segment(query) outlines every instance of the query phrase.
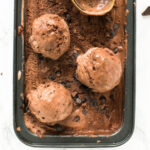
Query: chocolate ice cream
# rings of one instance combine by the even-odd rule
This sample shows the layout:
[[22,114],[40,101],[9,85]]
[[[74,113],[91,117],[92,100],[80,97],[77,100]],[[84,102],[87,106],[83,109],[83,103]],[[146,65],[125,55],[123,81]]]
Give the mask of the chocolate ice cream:
[[92,89],[93,89],[94,92],[99,92],[101,93],[109,91],[119,84],[122,74],[122,67],[120,59],[110,50],[106,48],[99,48],[95,47],[97,48],[92,48],[88,50],[85,54],[79,56],[77,59],[78,66],[76,71],[78,80],[85,85]]
[[39,53],[40,53],[44,56],[50,58],[54,60],[56,60],[62,55],[69,49],[70,41],[70,34],[68,26],[64,20],[60,17],[58,15],[50,14],[45,14],[34,20],[32,27],[32,34],[30,37],[29,41],[34,52]]
[[[124,81],[124,74],[119,85],[111,91],[104,93],[98,93],[94,92],[89,88],[77,80],[76,72],[77,66],[76,59],[80,54],[82,58],[86,54],[87,50],[93,47],[107,47],[117,54],[112,54],[112,58],[117,59],[116,57],[121,60],[124,71],[124,63],[127,57],[127,33],[125,32],[126,18],[126,0],[116,0],[115,7],[108,13],[104,16],[98,17],[82,15],[79,10],[74,7],[73,3],[69,0],[25,0],[25,16],[26,20],[25,33],[25,91],[25,98],[24,102],[25,106],[24,112],[26,127],[32,132],[41,136],[45,135],[78,136],[84,135],[83,136],[105,135],[109,136],[116,133],[121,128],[123,120],[124,96],[124,90],[125,86]],[[55,61],[48,59],[40,54],[41,50],[37,49],[38,53],[33,52],[33,48],[29,42],[29,38],[33,35],[32,26],[34,21],[44,14],[56,14],[65,19],[69,27],[71,37],[70,46],[68,50],[65,54]],[[42,124],[43,119],[38,119],[45,116],[41,115],[37,117],[33,112],[34,110],[27,101],[27,97],[31,97],[32,93],[36,93],[38,87],[42,87],[52,81],[61,84],[69,90],[72,96],[73,102],[73,109],[69,116],[63,120],[52,126],[53,123],[59,119],[51,119],[52,123],[48,124],[44,122]],[[35,111],[37,107],[41,108],[44,106],[40,98],[39,100],[40,104],[34,105]],[[56,109],[59,101],[55,101],[57,102],[53,108],[54,113]],[[110,60],[114,65],[117,61]],[[59,46],[65,46],[68,44],[63,44]],[[34,36],[39,34],[34,32]],[[112,71],[110,70],[110,75],[112,75]],[[50,54],[51,50],[46,53]],[[104,57],[108,55],[104,53]],[[62,97],[66,97],[62,93]],[[61,92],[59,89],[59,95]],[[61,126],[62,130],[60,131]],[[45,22],[44,18],[43,22]]]
[[31,91],[27,96],[27,98],[29,102],[29,109],[30,109],[32,114],[34,114],[37,119],[41,122],[46,123],[52,123],[54,124],[59,121],[66,119],[72,112],[73,105],[73,101],[71,97],[70,92],[66,89],[60,84],[54,82],[50,82],[48,83],[39,85],[37,88],[37,89]]
[[58,123],[60,124],[67,127],[77,129],[82,129],[86,127],[86,119],[87,119],[85,115],[83,114],[82,109],[83,108],[77,108],[79,109],[75,109],[70,116],[66,119]]

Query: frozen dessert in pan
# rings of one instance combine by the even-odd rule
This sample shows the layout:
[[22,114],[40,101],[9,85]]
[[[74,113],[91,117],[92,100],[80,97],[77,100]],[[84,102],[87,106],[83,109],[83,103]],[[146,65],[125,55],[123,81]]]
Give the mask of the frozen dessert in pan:
[[50,82],[48,83],[39,85],[37,88],[37,89],[31,91],[27,96],[29,108],[31,112],[40,122],[45,123],[49,123],[54,124],[59,121],[66,119],[72,112],[73,105],[73,101],[71,97],[70,92],[62,85],[54,82]]
[[78,80],[82,83],[90,88],[95,92],[99,92],[101,93],[106,92],[111,90],[120,83],[120,80],[123,72],[121,62],[119,58],[110,50],[106,48],[99,48],[95,47],[97,48],[92,48],[88,50],[85,54],[78,56],[77,60],[77,64],[78,64],[76,72]]
[[59,124],[64,126],[67,127],[77,129],[84,129],[85,128],[87,124],[86,123],[86,118],[87,120],[86,116],[82,113],[82,108],[78,108],[74,110],[70,116],[66,119],[60,122],[59,123]]
[[[25,48],[25,61],[24,102],[23,106],[25,125],[31,132],[36,134],[41,137],[45,135],[68,136],[109,136],[116,133],[123,125],[125,78],[123,73],[127,56],[127,32],[125,31],[126,19],[126,0],[115,0],[115,7],[108,13],[103,16],[93,16],[83,15],[73,4],[71,0],[26,0],[25,3]],[[81,8],[86,8],[91,11],[101,5],[102,7],[107,5],[108,0],[99,1],[93,0],[74,0],[80,4],[87,4]],[[90,7],[91,2],[94,6]],[[98,14],[99,11],[93,12]],[[102,8],[100,12],[104,12]]]
[[61,56],[69,49],[70,43],[70,34],[68,26],[64,20],[64,19],[57,15],[53,14],[45,14],[34,20],[32,26],[32,34],[29,39],[29,41],[34,52],[39,53],[40,53],[45,57],[51,58],[52,60],[56,60]]

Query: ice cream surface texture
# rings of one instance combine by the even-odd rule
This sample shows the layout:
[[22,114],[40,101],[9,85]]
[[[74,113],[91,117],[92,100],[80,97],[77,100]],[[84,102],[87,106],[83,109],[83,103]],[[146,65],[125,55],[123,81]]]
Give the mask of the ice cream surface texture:
[[110,50],[106,48],[99,48],[95,47],[97,48],[92,48],[88,50],[85,54],[78,56],[77,60],[77,64],[78,64],[76,72],[78,80],[85,85],[92,89],[93,89],[94,92],[98,92],[103,93],[109,91],[119,84],[122,74],[122,67],[120,59]]
[[31,112],[40,122],[47,123],[55,123],[62,120],[66,119],[72,112],[73,105],[73,101],[71,97],[70,92],[62,85],[54,82],[50,82],[48,83],[39,85],[37,88],[37,89],[31,91],[27,96],[29,103],[29,108]]
[[52,60],[56,60],[61,56],[69,49],[70,43],[70,34],[68,26],[64,19],[57,15],[53,14],[45,14],[34,20],[32,26],[32,34],[29,39],[29,41],[34,52],[39,53],[40,53],[45,57],[51,58]]

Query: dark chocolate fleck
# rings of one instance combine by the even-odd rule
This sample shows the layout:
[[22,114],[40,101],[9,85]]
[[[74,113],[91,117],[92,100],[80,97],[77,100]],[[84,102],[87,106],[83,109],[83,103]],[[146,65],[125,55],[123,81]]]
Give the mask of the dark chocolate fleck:
[[80,87],[82,89],[88,90],[89,88],[86,86],[82,84]]
[[78,57],[78,53],[76,52],[73,53],[74,58],[77,58]]
[[66,82],[64,86],[67,88],[70,88],[71,86],[69,82]]
[[101,109],[102,114],[106,114],[107,113],[107,109],[108,109],[106,105],[102,110]]
[[44,59],[42,55],[43,54],[38,54],[38,58],[41,60],[43,60]]
[[88,113],[86,109],[84,108],[83,107],[82,113],[85,115]]
[[119,26],[118,24],[114,24],[113,27],[114,30],[116,30],[120,27]]
[[50,58],[45,58],[45,61],[48,63],[50,60]]
[[60,76],[61,75],[61,71],[59,70],[58,70],[55,72],[57,76]]
[[77,77],[75,72],[73,75],[74,81],[77,81],[78,83]]
[[110,37],[113,38],[116,34],[116,33],[113,29],[110,34]]
[[101,96],[100,99],[100,105],[102,105],[106,103],[106,99],[105,96]]
[[63,129],[61,125],[57,124],[55,126],[57,132],[59,132],[63,131]]
[[70,23],[72,19],[71,18],[70,14],[67,14],[66,17],[67,22]]
[[74,117],[73,121],[76,122],[80,121],[80,115],[79,117],[78,115]]
[[71,86],[69,81],[65,81],[63,78],[60,83],[64,85],[66,88],[70,88]]
[[112,100],[114,100],[114,95],[112,93],[110,96],[111,101]]
[[51,74],[48,78],[53,81],[57,78],[56,77],[52,75]]
[[90,106],[98,106],[98,102],[97,104],[96,100],[90,100]]
[[84,98],[81,100],[83,104],[84,103],[87,101],[87,100],[88,99]]
[[72,64],[74,63],[74,61],[72,57],[70,56],[68,60],[69,63]]
[[148,7],[147,8],[142,14],[142,16],[146,16],[150,15],[150,6]]
[[112,17],[108,17],[107,20],[110,24],[113,20]]
[[115,48],[113,51],[115,54],[118,53],[118,48]]

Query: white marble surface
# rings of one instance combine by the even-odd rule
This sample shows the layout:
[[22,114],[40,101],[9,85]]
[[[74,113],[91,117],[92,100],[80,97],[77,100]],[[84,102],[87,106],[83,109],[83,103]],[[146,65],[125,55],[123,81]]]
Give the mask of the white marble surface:
[[[136,72],[137,80],[136,78],[137,85],[136,83],[137,88],[136,95],[136,119],[135,130],[133,135],[131,139],[127,143],[122,146],[115,148],[117,150],[126,150],[124,149],[130,150],[134,149],[139,150],[150,150],[150,116],[149,118],[150,112],[150,89],[148,85],[150,85],[150,45],[150,17],[141,17],[141,13],[149,4],[150,6],[150,1],[146,0],[137,0],[137,44],[136,42],[137,50],[136,48],[137,57],[136,61],[137,67]],[[31,148],[21,143],[16,137],[13,130],[12,119],[13,114],[12,113],[12,87],[13,83],[12,79],[13,67],[13,13],[13,0],[0,0],[0,53],[1,51],[0,58],[0,74],[2,71],[3,75],[0,75],[0,120],[1,118],[0,125],[0,150],[32,150],[36,148]]]

